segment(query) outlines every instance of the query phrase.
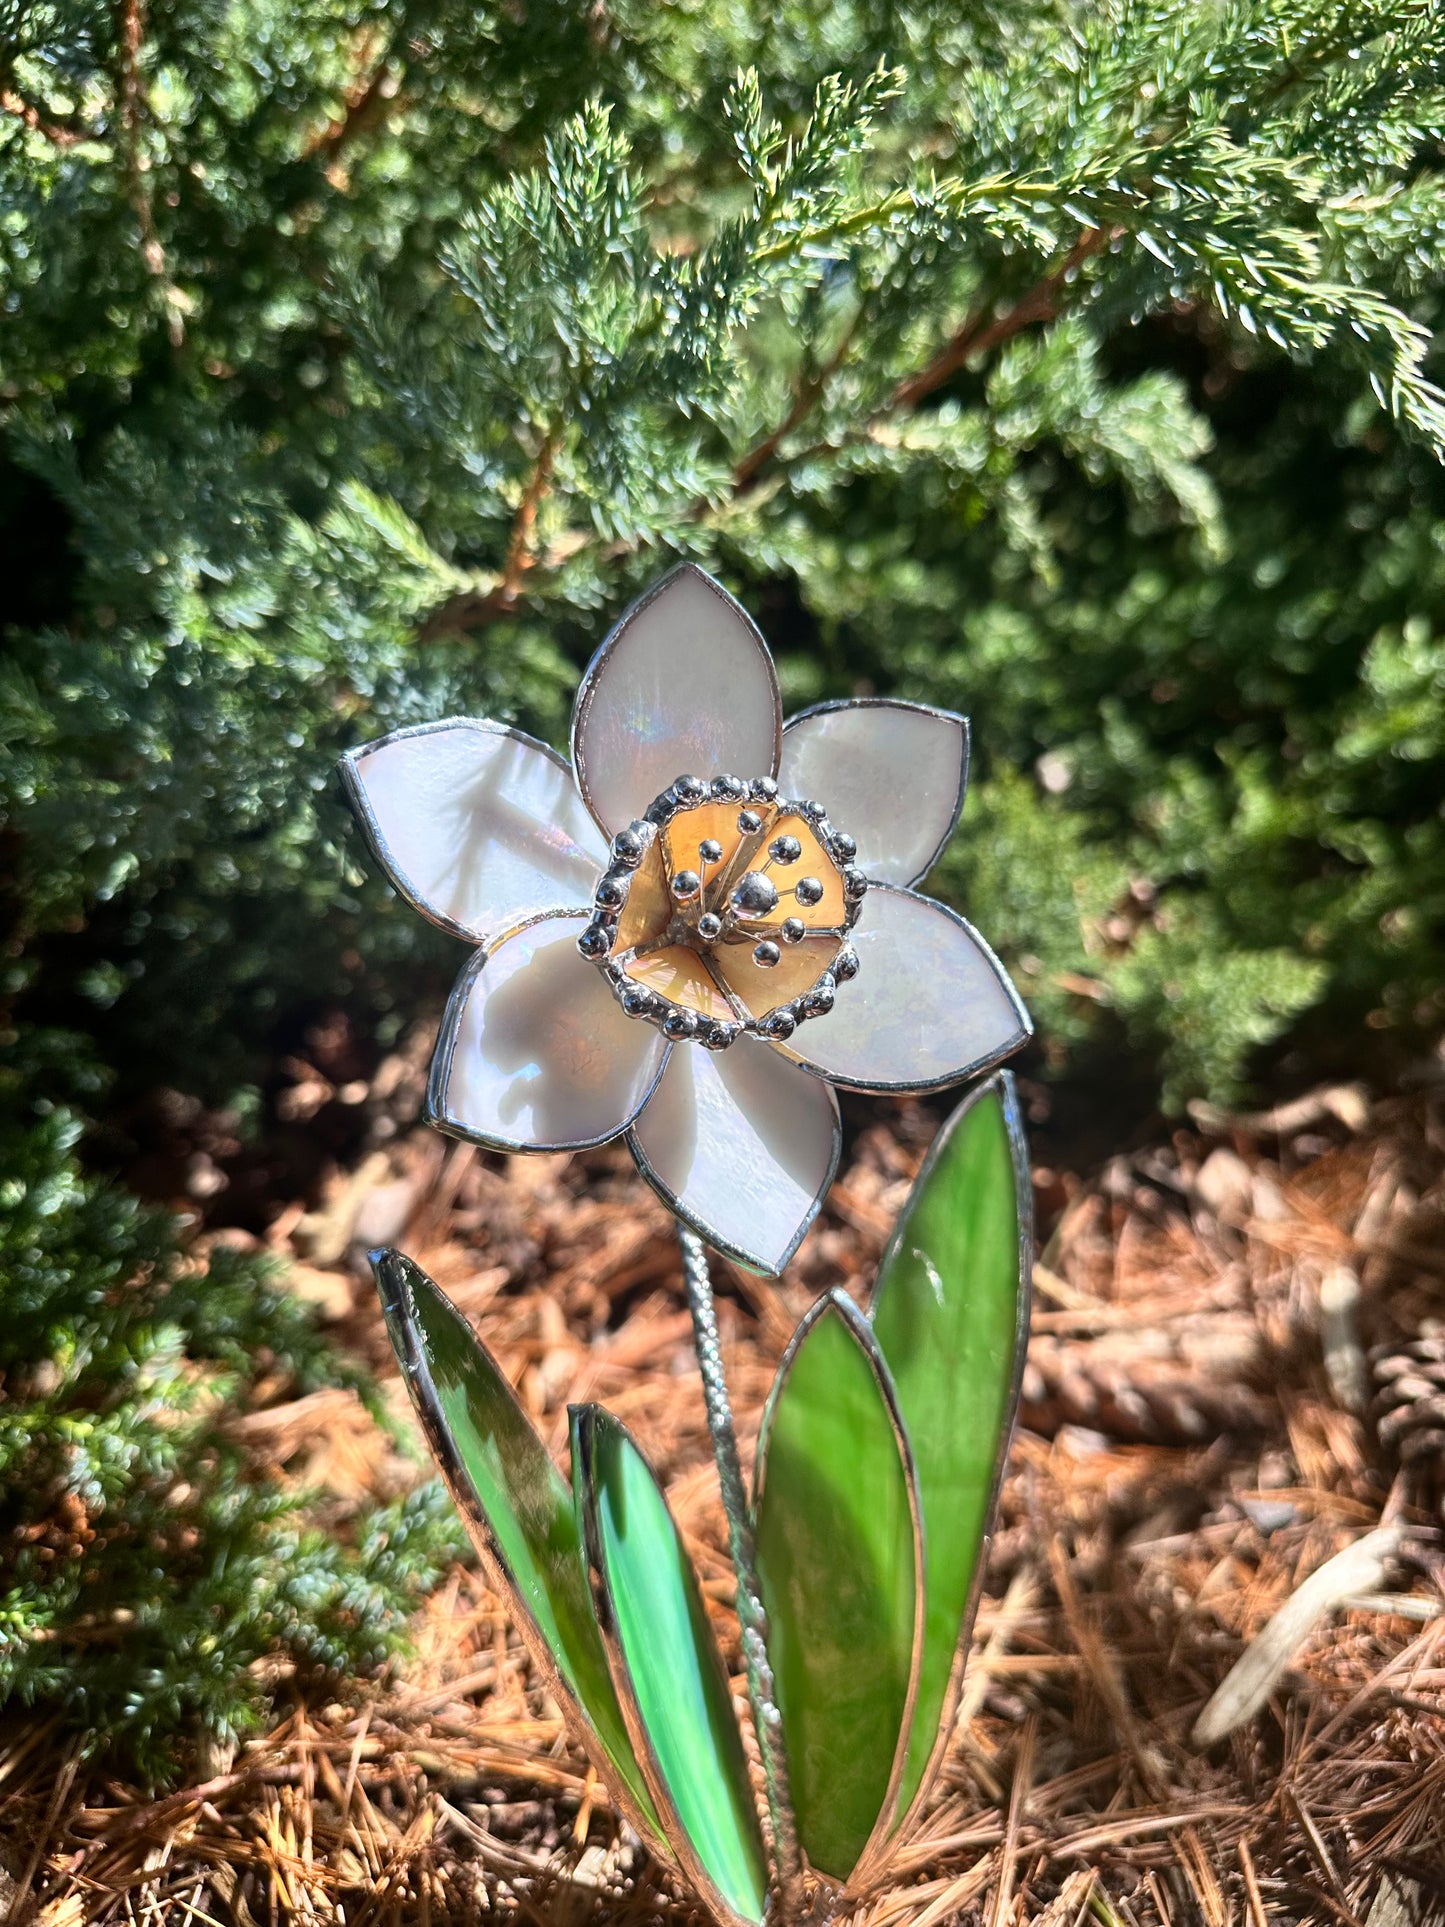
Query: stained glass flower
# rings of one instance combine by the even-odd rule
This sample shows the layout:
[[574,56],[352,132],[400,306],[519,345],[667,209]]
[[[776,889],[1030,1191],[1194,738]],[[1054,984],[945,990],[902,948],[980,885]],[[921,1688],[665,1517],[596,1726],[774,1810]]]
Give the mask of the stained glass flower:
[[1029,1018],[997,959],[962,916],[915,891],[958,822],[968,767],[968,729],[961,715],[886,699],[825,703],[783,722],[777,680],[765,641],[742,607],[702,570],[684,564],[625,612],[583,676],[573,713],[570,762],[515,728],[466,718],[400,730],[345,756],[341,769],[352,805],[390,881],[421,913],[476,946],[448,1003],[429,1080],[428,1116],[442,1131],[500,1150],[588,1149],[624,1132],[639,1167],[672,1210],[718,1249],[765,1273],[783,1268],[811,1223],[836,1170],[840,1136],[835,1088],[922,1092],[962,1080],[1006,1057],[1029,1036]]

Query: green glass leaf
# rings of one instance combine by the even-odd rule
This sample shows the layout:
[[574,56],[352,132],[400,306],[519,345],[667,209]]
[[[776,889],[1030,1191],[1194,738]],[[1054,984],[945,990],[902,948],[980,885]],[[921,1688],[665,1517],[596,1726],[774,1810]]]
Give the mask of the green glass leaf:
[[848,1878],[891,1805],[906,1738],[922,1581],[922,1535],[908,1449],[884,1366],[869,1326],[844,1293],[821,1298],[801,1324],[782,1363],[765,1413],[758,1448],[755,1513],[757,1563],[799,1837],[813,1868],[839,1879]]
[[573,1478],[586,1556],[596,1575],[597,1616],[627,1726],[657,1809],[682,1865],[721,1919],[760,1923],[767,1899],[767,1866],[759,1821],[729,1686],[691,1564],[658,1483],[639,1449],[623,1426],[597,1406],[572,1410]]
[[872,1326],[889,1369],[914,1456],[928,1550],[925,1625],[917,1704],[898,1806],[904,1817],[924,1789],[944,1725],[950,1723],[962,1669],[962,1653],[1011,1427],[1028,1327],[1028,1277],[1031,1258],[1031,1191],[1015,1087],[1004,1072],[975,1089],[947,1120],[931,1148],[879,1267]]
[[495,1590],[506,1599],[528,1650],[629,1819],[668,1858],[662,1832],[628,1735],[593,1612],[572,1496],[501,1371],[466,1321],[425,1272],[399,1252],[371,1254],[389,1332],[426,1437]]

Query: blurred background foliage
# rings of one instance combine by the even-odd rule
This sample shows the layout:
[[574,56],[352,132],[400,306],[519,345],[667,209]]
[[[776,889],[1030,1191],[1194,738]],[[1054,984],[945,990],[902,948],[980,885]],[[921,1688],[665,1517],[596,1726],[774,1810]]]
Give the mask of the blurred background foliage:
[[[1445,277],[1445,16],[1425,0],[702,1],[663,8],[627,0],[0,0],[0,524],[6,545],[0,708],[12,1188],[90,1252],[95,1208],[59,1105],[95,1122],[162,1083],[264,1126],[268,1064],[308,1017],[340,1004],[380,1051],[457,966],[457,950],[393,900],[364,860],[332,784],[339,751],[400,724],[460,711],[508,718],[561,743],[577,672],[625,601],[681,552],[713,568],[762,620],[792,703],[878,690],[970,712],[976,776],[961,830],[936,879],[1000,948],[1037,1016],[1037,1074],[1127,1100],[1129,1120],[1346,1068],[1383,1078],[1431,1044],[1440,1030],[1445,788],[1445,406],[1429,375]],[[65,1264],[39,1269],[36,1347],[102,1356]],[[141,1341],[213,1356],[201,1323],[156,1329],[128,1299]],[[43,1608],[28,1567],[9,1594],[12,1625],[79,1607]],[[291,1643],[328,1641],[323,1573],[315,1612]],[[22,1690],[65,1695],[32,1666]],[[91,1478],[61,1453],[53,1478]]]

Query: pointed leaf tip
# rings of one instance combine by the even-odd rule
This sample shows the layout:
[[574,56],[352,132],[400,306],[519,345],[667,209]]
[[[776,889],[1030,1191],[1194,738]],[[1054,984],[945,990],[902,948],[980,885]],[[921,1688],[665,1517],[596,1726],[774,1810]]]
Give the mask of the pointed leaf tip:
[[374,1261],[388,1329],[425,1436],[481,1559],[489,1584],[506,1601],[529,1653],[623,1811],[648,1840],[662,1844],[662,1833],[627,1733],[593,1614],[572,1497],[499,1366],[431,1278],[403,1253],[384,1249]]
[[926,1158],[880,1264],[871,1322],[891,1374],[913,1451],[928,1546],[925,1623],[915,1722],[899,1800],[904,1818],[926,1792],[960,1684],[963,1651],[1012,1426],[1028,1329],[1028,1290],[1032,1251],[1031,1188],[1019,1105],[1012,1075],[1001,1071],[972,1090],[944,1124]]
[[787,1750],[799,1837],[813,1867],[837,1879],[848,1879],[891,1813],[906,1742],[923,1583],[923,1533],[907,1441],[899,1420],[887,1371],[867,1323],[843,1292],[822,1298],[801,1323],[779,1369],[759,1437],[755,1508],[758,1573],[769,1626],[768,1645]]
[[655,1805],[679,1860],[721,1920],[755,1927],[762,1919],[767,1897],[767,1869],[762,1837],[728,1682],[690,1562],[657,1480],[627,1429],[598,1406],[569,1407],[575,1494],[588,1565],[594,1570],[599,1625],[624,1718]]

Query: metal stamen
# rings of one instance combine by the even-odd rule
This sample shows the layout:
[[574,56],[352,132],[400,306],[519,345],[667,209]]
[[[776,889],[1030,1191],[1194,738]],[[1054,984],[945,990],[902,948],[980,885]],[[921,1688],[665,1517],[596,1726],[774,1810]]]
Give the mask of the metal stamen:
[[[781,891],[767,870],[798,863],[805,847],[796,835],[774,836],[759,867],[737,878],[742,851],[727,858],[722,840],[708,835],[697,841],[699,870],[685,869],[659,876],[676,907],[668,913],[659,905],[655,925],[631,938],[640,955],[680,942],[705,958],[719,944],[747,941],[758,969],[774,969],[782,958],[781,945],[798,945],[811,936],[838,940],[857,920],[868,879],[850,860],[857,850],[852,837],[834,830],[817,801],[777,801],[778,786],[772,778],[745,780],[727,774],[710,780],[683,774],[658,797],[639,820],[612,836],[609,863],[594,890],[595,911],[576,943],[581,954],[602,966],[626,1016],[654,1023],[672,1042],[694,1041],[713,1051],[725,1049],[744,1033],[784,1042],[800,1023],[832,1010],[838,985],[856,975],[860,964],[852,945],[844,942],[812,987],[763,1015],[750,1015],[733,999],[734,1020],[717,1020],[673,1000],[632,979],[618,956],[619,919],[643,860],[659,853],[653,849],[657,830],[709,802],[758,803],[763,808],[740,807],[736,816],[737,831],[745,838],[760,834],[771,813],[774,822],[792,817],[807,820],[844,892],[843,915],[827,930],[811,931],[803,916],[789,915],[764,932],[755,927],[791,895],[801,910],[822,902],[827,885],[810,874]],[[708,898],[713,891],[728,898],[711,909]]]
[[776,908],[779,899],[777,888],[763,872],[751,871],[744,875],[732,893],[732,905],[740,916],[751,918],[765,916]]

